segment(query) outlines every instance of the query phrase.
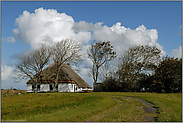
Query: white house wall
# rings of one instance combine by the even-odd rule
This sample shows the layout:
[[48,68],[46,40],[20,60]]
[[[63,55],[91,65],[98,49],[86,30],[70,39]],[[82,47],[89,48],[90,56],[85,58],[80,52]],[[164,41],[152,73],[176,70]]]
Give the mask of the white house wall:
[[82,88],[79,88],[76,84],[70,83],[59,83],[58,86],[58,91],[61,92],[78,92],[82,91]]
[[61,92],[74,92],[73,84],[71,83],[59,83],[58,86],[58,91]]
[[93,90],[90,88],[82,88],[82,90]]
[[40,84],[40,92],[48,92],[49,90],[49,84]]
[[28,84],[27,87],[27,92],[32,92],[32,84]]
[[69,90],[66,88],[68,88],[67,84],[63,83],[59,84],[58,85],[58,91],[60,92],[64,92]]
[[[78,84],[72,83],[58,83],[58,92],[80,92],[84,90],[91,90],[93,89],[84,88],[80,88],[76,85]],[[37,84],[40,85],[40,91],[37,92],[50,92],[50,86],[51,84],[53,88],[54,84],[52,83],[48,84]],[[34,84],[27,84],[27,92],[33,92],[32,89],[32,85],[36,85]]]

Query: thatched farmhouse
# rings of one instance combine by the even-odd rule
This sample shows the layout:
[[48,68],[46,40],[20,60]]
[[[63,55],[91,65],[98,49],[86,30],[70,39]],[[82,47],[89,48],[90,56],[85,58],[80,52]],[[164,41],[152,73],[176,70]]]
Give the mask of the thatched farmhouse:
[[[57,83],[58,83],[55,89],[59,92],[80,92],[85,91],[92,90],[92,87],[87,83],[72,69],[71,69],[70,65],[64,64],[63,63],[61,70],[59,74],[59,78]],[[51,92],[53,91],[55,75],[53,71],[54,71],[55,67],[55,62],[48,66],[48,67],[44,69],[40,77],[40,81],[38,81],[37,88],[37,92]],[[26,84],[27,84],[27,92],[34,92],[35,85],[35,81],[33,81],[29,80]]]

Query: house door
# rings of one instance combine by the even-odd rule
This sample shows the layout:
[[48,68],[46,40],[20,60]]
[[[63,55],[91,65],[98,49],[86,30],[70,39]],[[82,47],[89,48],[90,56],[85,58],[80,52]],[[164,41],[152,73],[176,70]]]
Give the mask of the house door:
[[40,91],[40,85],[37,85],[37,92]]
[[77,90],[77,86],[75,84],[74,86],[74,92],[78,91]]
[[34,85],[32,85],[32,91],[34,91]]

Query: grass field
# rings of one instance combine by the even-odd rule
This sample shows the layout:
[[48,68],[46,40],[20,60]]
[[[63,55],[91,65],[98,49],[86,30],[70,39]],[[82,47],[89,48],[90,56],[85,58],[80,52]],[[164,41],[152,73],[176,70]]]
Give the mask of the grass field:
[[132,93],[110,92],[102,92],[94,93],[96,92],[88,93],[28,93],[22,92],[22,94],[7,94],[12,91],[6,92],[1,92],[1,121],[19,121],[36,122],[43,121],[52,122],[50,121],[59,122],[69,122],[80,121],[78,122],[87,121],[96,121],[100,122],[100,121],[104,122],[106,121],[111,122],[115,121],[116,122],[123,122],[121,121],[132,122],[141,121],[141,118],[146,115],[155,116],[155,114],[148,114],[144,112],[142,108],[143,104],[140,102],[133,99],[125,98],[126,96],[142,99],[152,103],[157,107],[159,107],[159,113],[160,113],[157,117],[157,121],[162,122],[167,121],[171,122],[176,121],[182,122],[182,93],[170,94],[146,93]]

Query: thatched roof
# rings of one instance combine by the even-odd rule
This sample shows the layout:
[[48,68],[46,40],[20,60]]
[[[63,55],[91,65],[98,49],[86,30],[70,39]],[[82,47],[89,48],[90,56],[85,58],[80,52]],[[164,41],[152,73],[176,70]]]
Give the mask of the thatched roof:
[[[58,83],[75,83],[79,86],[77,87],[87,88],[87,87],[89,88],[93,88],[81,78],[70,66],[66,64],[62,64],[62,65],[58,78]],[[55,78],[55,75],[56,65],[57,64],[53,63],[52,64],[48,66],[48,67],[44,69],[41,75],[41,79],[40,79],[39,83],[53,83]],[[30,80],[26,83],[28,84],[31,83],[35,83],[35,82]]]

